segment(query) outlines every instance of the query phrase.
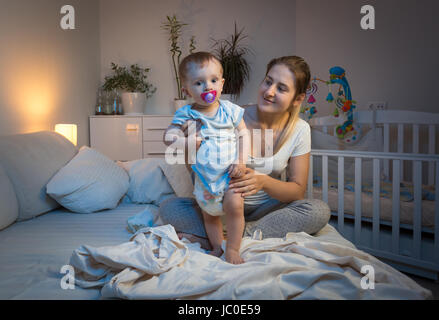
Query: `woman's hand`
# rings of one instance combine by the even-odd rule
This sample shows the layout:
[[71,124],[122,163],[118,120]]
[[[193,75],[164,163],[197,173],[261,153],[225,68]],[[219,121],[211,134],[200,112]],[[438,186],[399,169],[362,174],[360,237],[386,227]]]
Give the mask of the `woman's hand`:
[[231,178],[229,188],[233,190],[233,191],[237,193],[241,193],[241,196],[244,197],[254,194],[263,189],[265,179],[266,175],[261,174],[257,174],[253,169],[246,167],[245,170],[244,175],[238,178]]

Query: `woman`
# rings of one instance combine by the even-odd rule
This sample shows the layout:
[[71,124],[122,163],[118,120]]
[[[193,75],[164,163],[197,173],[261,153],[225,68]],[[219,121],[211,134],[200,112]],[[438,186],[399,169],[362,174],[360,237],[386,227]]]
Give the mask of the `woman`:
[[[308,65],[302,58],[295,56],[276,58],[268,64],[265,78],[259,86],[257,104],[246,107],[243,118],[251,136],[251,151],[244,176],[231,179],[229,187],[244,196],[244,214],[246,222],[245,235],[250,237],[256,229],[261,229],[263,237],[283,237],[289,232],[304,232],[312,234],[317,232],[329,222],[330,210],[326,203],[316,199],[304,199],[308,174],[311,145],[310,130],[308,123],[299,118],[300,107],[305,97],[310,80],[310,71]],[[189,240],[200,242],[204,248],[209,249],[200,209],[193,198],[170,198],[160,204],[160,212],[163,222],[173,225],[180,236],[186,236]],[[282,182],[282,172],[286,172],[287,180]]]

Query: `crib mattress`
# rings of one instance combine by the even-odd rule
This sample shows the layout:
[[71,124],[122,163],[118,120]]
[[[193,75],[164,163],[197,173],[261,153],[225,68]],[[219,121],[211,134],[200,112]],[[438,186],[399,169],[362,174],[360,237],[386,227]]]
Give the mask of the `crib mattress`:
[[[435,201],[423,200],[422,203],[422,216],[421,223],[423,227],[430,228],[434,227],[434,209]],[[412,225],[413,223],[414,202],[412,201],[408,202],[400,201],[400,223],[405,224]],[[384,197],[380,197],[380,219],[392,222],[392,205],[393,207],[392,199]],[[373,218],[373,197],[366,193],[362,193],[362,208],[361,206],[362,217]],[[344,190],[344,212],[353,215],[355,214],[355,192]],[[335,189],[328,189],[328,204],[332,212],[338,212],[338,191]],[[313,198],[322,199],[322,189],[319,187],[313,187]]]
[[[0,299],[100,299],[100,289],[83,289],[77,286],[73,289],[62,289],[60,283],[65,274],[60,272],[62,267],[68,264],[73,251],[82,245],[87,245],[97,247],[117,245],[128,241],[132,234],[126,228],[128,218],[144,210],[147,205],[139,205],[122,203],[116,209],[90,214],[75,214],[63,209],[55,210],[31,220],[16,223],[0,232]],[[329,224],[314,236],[323,241],[333,242],[354,247]]]

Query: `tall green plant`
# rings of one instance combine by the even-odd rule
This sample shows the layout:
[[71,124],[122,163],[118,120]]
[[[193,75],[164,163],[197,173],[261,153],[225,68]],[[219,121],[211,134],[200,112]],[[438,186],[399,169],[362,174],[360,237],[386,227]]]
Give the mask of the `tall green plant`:
[[250,66],[245,57],[247,54],[252,52],[250,48],[242,44],[242,41],[249,37],[243,34],[244,28],[242,28],[239,32],[235,21],[234,33],[229,38],[218,40],[214,40],[213,48],[215,53],[221,62],[224,70],[224,76],[225,82],[223,90],[223,93],[233,95],[238,98],[244,87],[246,81],[248,81],[250,73]]
[[[180,63],[180,59],[182,54],[181,48],[179,44],[179,40],[182,34],[182,28],[188,24],[182,22],[178,20],[175,14],[172,17],[168,16],[166,21],[162,23],[161,28],[165,30],[169,33],[170,49],[173,67],[178,92],[177,99],[184,99],[185,97],[182,90],[181,80],[178,71],[178,67]],[[196,50],[195,43],[195,38],[193,35],[190,40],[190,53],[192,53]]]

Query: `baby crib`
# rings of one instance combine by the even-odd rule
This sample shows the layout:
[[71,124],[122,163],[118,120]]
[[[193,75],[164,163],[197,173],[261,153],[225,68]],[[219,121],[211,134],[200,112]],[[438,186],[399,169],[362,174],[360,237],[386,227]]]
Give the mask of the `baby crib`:
[[[343,121],[332,116],[314,118],[309,121],[313,134],[313,147],[311,153],[310,170],[307,191],[309,198],[319,198],[328,203],[331,209],[331,222],[343,236],[351,241],[359,248],[383,260],[401,271],[437,280],[439,279],[439,157],[437,143],[437,127],[439,123],[439,114],[399,110],[361,111],[354,112],[354,121],[360,125],[369,137],[373,134],[375,150],[361,149],[354,150],[349,146],[339,144],[330,150],[323,144],[314,143],[314,136],[337,139],[332,133],[336,125]],[[345,172],[348,163],[353,171]]]

